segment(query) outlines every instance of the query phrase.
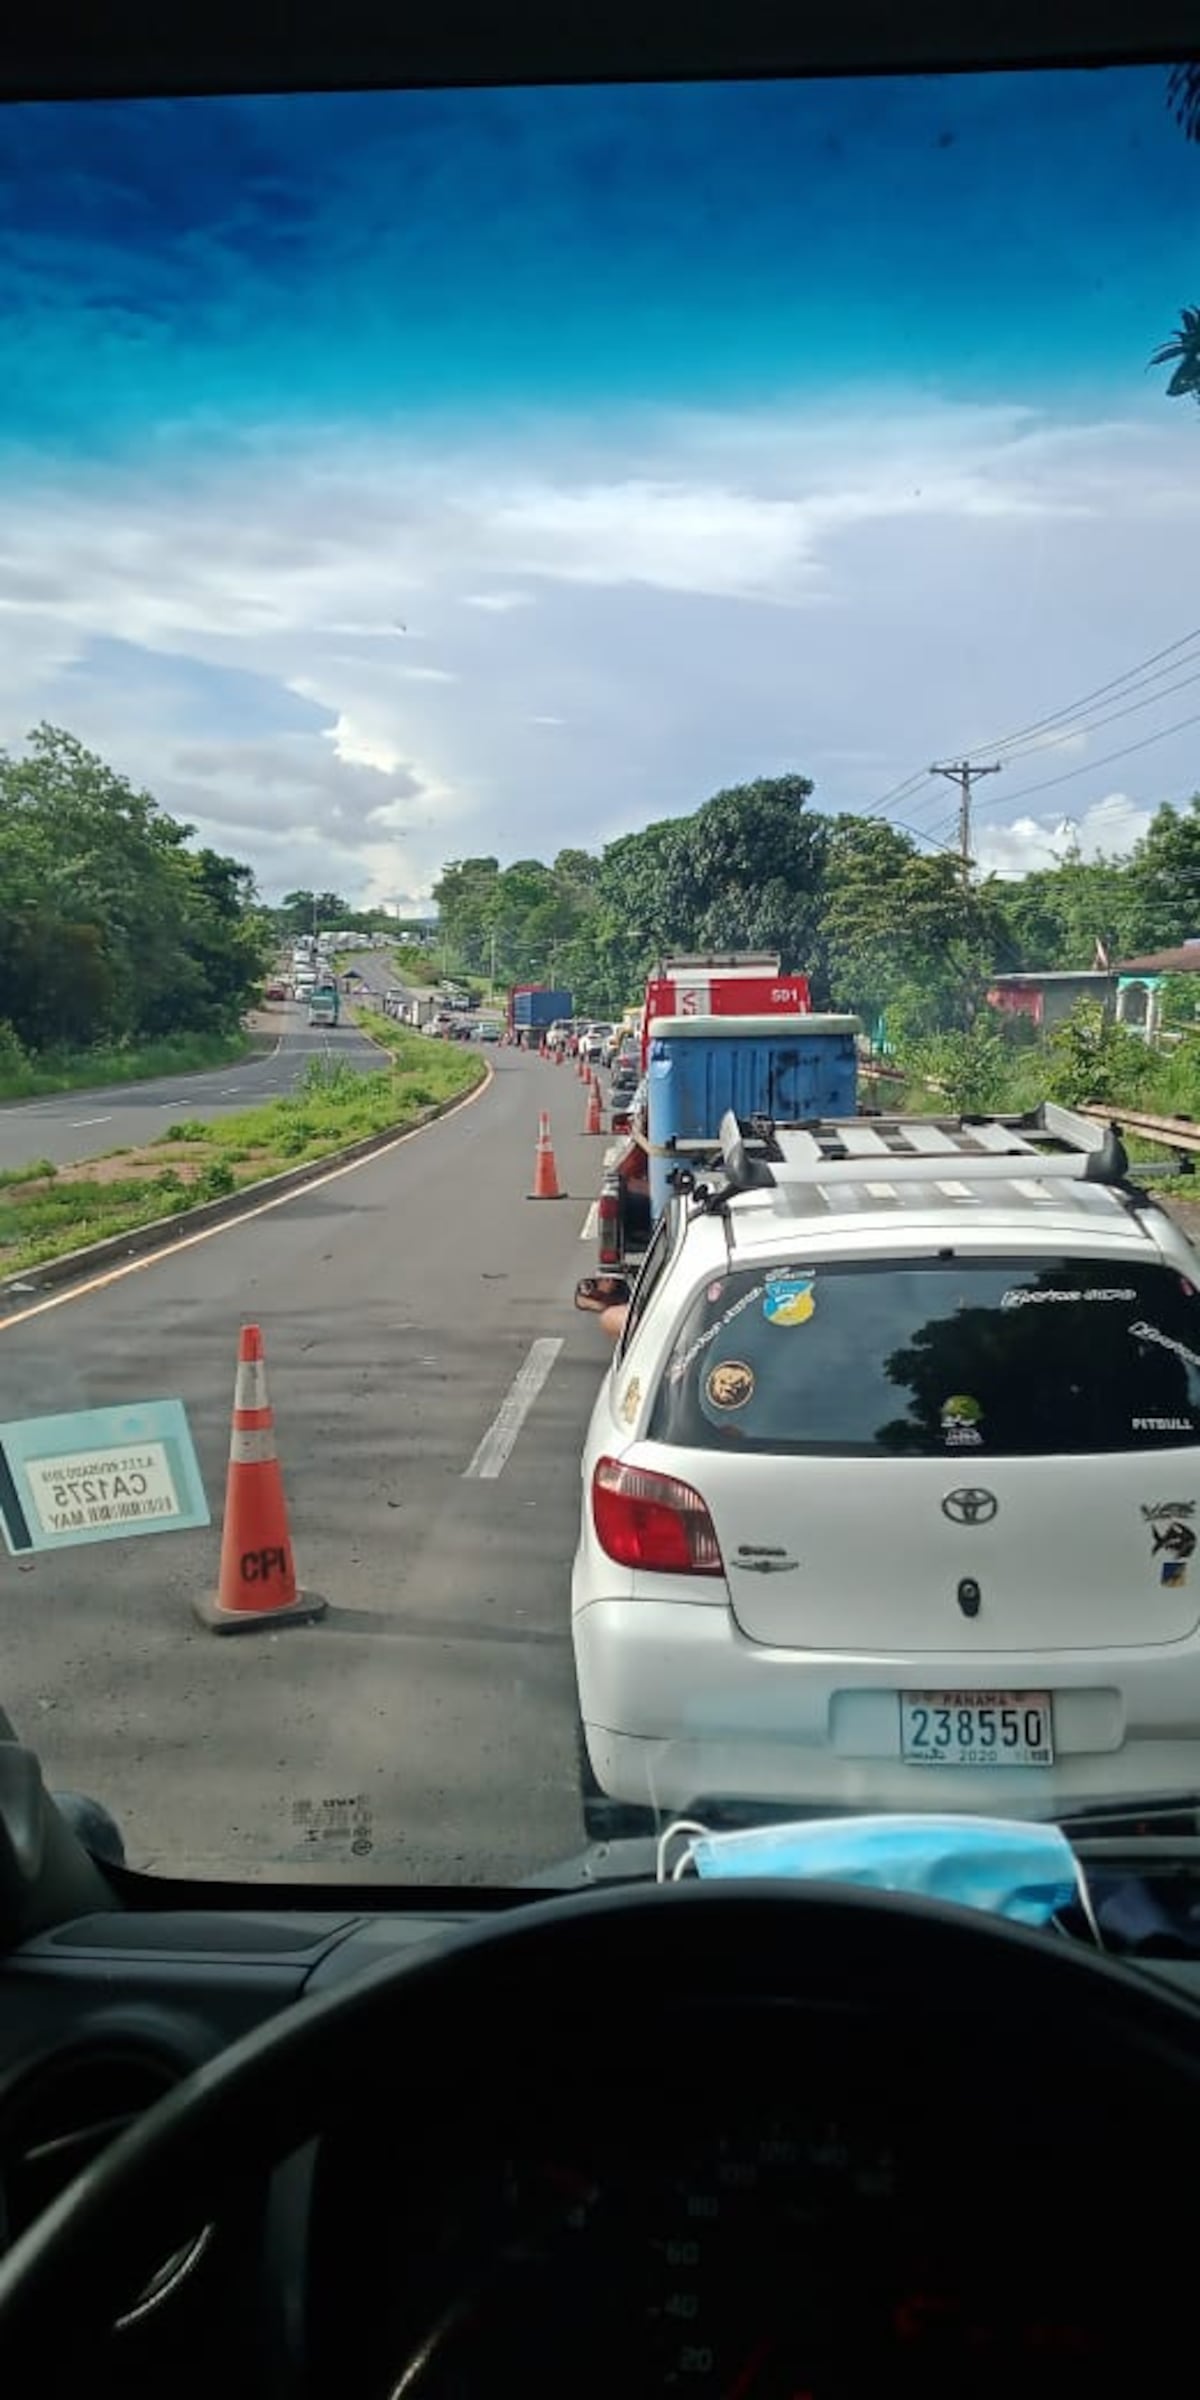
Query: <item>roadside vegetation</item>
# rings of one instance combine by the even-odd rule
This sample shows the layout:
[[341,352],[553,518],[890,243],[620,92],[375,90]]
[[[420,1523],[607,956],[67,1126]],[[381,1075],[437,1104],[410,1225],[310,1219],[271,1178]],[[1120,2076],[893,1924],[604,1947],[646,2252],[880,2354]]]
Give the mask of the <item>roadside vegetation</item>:
[[30,735],[23,755],[0,754],[0,1096],[16,1097],[195,1064],[212,1064],[239,1055],[243,1016],[257,993],[272,944],[271,924],[257,900],[250,868],[207,847],[193,847],[194,827],[175,819],[65,729],[43,723]]
[[101,1045],[88,1049],[49,1049],[30,1054],[9,1027],[0,1025],[0,1102],[26,1099],[74,1090],[144,1080],[167,1074],[197,1072],[238,1062],[253,1054],[257,1046],[249,1034],[179,1034],[127,1045]]
[[170,1124],[153,1144],[59,1167],[43,1159],[0,1173],[0,1276],[21,1273],[74,1249],[239,1191],[292,1167],[307,1164],[373,1134],[409,1128],[480,1081],[487,1070],[483,1059],[463,1048],[437,1043],[381,1020],[391,1058],[377,1073],[359,1074],[341,1060],[315,1059],[296,1094],[210,1123],[183,1120]]

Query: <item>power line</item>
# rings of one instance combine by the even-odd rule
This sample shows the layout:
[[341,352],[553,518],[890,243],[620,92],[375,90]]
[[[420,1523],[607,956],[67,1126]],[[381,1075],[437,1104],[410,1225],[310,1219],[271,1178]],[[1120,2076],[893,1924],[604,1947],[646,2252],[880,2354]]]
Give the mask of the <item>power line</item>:
[[[909,834],[916,839],[927,842],[933,847],[952,856],[958,856],[957,845],[948,843],[937,834],[913,826],[898,818],[893,818],[892,821],[896,828]],[[957,819],[951,817],[942,829],[943,833],[954,827]],[[877,821],[873,815],[865,821]]]
[[1028,753],[1051,748],[1099,730],[1145,708],[1158,705],[1167,698],[1200,682],[1200,662],[1197,671],[1165,685],[1158,691],[1092,718],[1069,719],[1063,731],[1045,736],[1032,734],[1008,750],[1005,761],[1009,764]]
[[[1005,801],[1014,802],[1034,795],[1133,755],[1178,732],[1200,724],[1200,711],[1143,738],[1139,741],[1049,779],[1004,795]],[[997,806],[998,802],[982,802],[980,807]]]
[[[1123,716],[1161,700],[1195,680],[1191,675],[1088,723],[1069,723],[1107,697],[1141,689],[1143,681],[1158,682],[1175,670],[1164,661],[1192,666],[1193,659],[1181,660],[1178,655],[1200,640],[1199,626],[1123,672],[1080,696],[1073,702],[1043,715],[995,741],[971,746],[1002,754],[996,763],[1003,763],[1004,752],[1015,758],[1026,747],[1038,747],[1034,737],[1066,722],[1066,730],[1043,745],[1049,749],[1080,733],[1097,730]],[[865,815],[882,819],[916,792],[928,777],[920,770],[888,789]],[[1056,783],[1133,753],[1144,745],[1138,744],[1038,785],[1024,788],[1028,792],[1051,788]],[[909,824],[905,829],[920,839],[935,839]],[[1163,728],[1163,736],[1182,727]],[[932,793],[922,796],[919,806],[932,797]],[[1001,805],[1000,799],[983,805]],[[1016,799],[1024,793],[1004,796]]]
[[1060,722],[1065,717],[1077,715],[1108,695],[1146,675],[1159,664],[1200,639],[1199,626],[1120,675],[1086,693],[1071,703],[996,739],[972,745],[973,748],[1002,751],[1023,740],[1028,736]]

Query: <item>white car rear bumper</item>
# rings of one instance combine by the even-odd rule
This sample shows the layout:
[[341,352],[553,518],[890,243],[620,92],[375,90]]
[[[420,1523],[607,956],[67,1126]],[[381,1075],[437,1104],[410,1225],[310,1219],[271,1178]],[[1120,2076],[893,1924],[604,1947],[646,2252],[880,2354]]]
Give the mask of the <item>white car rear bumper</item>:
[[[576,1605],[573,1631],[580,1706],[592,1768],[605,1794],[677,1814],[707,1800],[1037,1815],[1127,1794],[1200,1789],[1200,1644],[1098,1653],[846,1656],[768,1648],[745,1640],[711,1586],[705,1599],[622,1598]],[[1050,1767],[915,1766],[900,1756],[900,1691],[991,1692],[1047,1688],[1052,1694],[1055,1763]]]

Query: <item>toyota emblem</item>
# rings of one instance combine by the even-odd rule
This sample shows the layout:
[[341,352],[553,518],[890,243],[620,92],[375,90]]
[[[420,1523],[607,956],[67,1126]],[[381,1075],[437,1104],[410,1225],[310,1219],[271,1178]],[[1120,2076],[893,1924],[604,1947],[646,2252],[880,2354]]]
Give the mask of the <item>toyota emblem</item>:
[[975,1487],[962,1487],[947,1494],[941,1504],[943,1513],[955,1523],[966,1526],[973,1526],[989,1522],[997,1515],[998,1502],[994,1494],[987,1490]]

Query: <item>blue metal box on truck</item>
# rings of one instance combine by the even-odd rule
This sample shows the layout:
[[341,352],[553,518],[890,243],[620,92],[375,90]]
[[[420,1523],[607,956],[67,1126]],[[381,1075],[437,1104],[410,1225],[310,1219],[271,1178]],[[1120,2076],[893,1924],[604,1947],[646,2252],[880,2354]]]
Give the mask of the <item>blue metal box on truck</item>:
[[[676,1164],[689,1164],[686,1144],[718,1141],[721,1118],[730,1109],[741,1119],[758,1113],[785,1123],[815,1117],[854,1117],[857,1107],[857,1037],[862,1028],[855,1016],[807,1014],[790,1017],[773,1016],[660,1018],[654,1025],[647,1070],[647,1128],[650,1145],[651,1216],[658,1219],[669,1195],[668,1177]],[[680,1147],[678,1159],[662,1152],[672,1141]]]

